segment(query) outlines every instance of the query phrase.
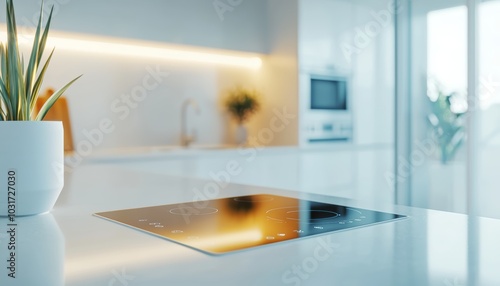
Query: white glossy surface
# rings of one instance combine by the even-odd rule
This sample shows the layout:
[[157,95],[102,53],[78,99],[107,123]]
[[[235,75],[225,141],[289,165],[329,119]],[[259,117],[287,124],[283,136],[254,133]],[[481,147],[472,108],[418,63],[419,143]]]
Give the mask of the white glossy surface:
[[[186,149],[170,146],[125,148],[106,150],[96,152],[81,162],[94,164],[98,163],[115,164],[120,167],[132,170],[145,171],[159,174],[211,180],[215,178],[227,181],[221,174],[225,170],[228,163],[235,161],[241,166],[241,173],[228,179],[233,183],[261,186],[342,197],[358,200],[392,203],[395,195],[393,187],[394,175],[394,153],[392,144],[359,145],[348,143],[325,144],[307,148],[287,147],[271,147],[247,146],[244,150],[230,145],[200,145]],[[432,158],[427,158],[423,170],[413,172],[429,179],[415,181],[413,206],[460,213],[466,213],[466,195],[463,177],[465,170],[465,162],[459,161],[444,165]],[[496,189],[494,159],[500,155],[500,151],[488,149],[481,158],[490,162],[480,172],[481,177],[478,198],[480,206],[479,216],[500,219],[500,210],[497,203],[500,198],[500,194]],[[408,180],[408,177],[402,177],[397,180]]]
[[[161,145],[137,147],[133,147],[111,148],[95,151],[89,156],[88,161],[93,162],[113,162],[127,160],[150,158],[158,158],[158,156],[183,155],[195,154],[205,150],[214,150],[233,149],[237,147],[236,145],[226,144],[190,144],[189,146],[173,145]],[[71,155],[66,159],[70,163],[72,160]]]
[[[0,285],[17,286],[35,285],[60,286],[64,285],[65,241],[64,236],[53,215],[49,214],[42,215],[16,218],[16,227],[7,226],[5,218],[0,218],[1,225],[0,228],[0,258],[2,262],[8,261],[0,271]],[[11,243],[10,239],[11,235],[7,231],[16,233],[16,241]],[[12,259],[10,253],[14,251],[17,252]],[[8,276],[9,272],[15,279]],[[10,269],[12,263],[15,268]]]
[[[146,171],[158,174],[228,182],[249,185],[253,185],[343,197],[360,200],[376,201],[389,203],[393,201],[394,195],[391,185],[386,179],[386,174],[393,171],[393,157],[392,146],[387,144],[364,146],[359,146],[348,143],[319,146],[312,148],[247,146],[243,148],[224,148],[232,145],[219,145],[219,149],[193,148],[184,149],[165,146],[162,151],[153,153],[149,151],[149,147],[110,150],[93,154],[83,162],[94,164],[98,163],[115,164],[120,167],[131,170]],[[237,175],[227,176],[227,165],[235,162],[239,166]]]
[[[210,256],[177,244],[107,221],[91,216],[94,212],[197,200],[196,189],[201,190],[209,181],[156,174],[125,169],[110,165],[86,165],[75,169],[66,177],[66,185],[52,213],[29,219],[44,221],[49,216],[55,219],[63,236],[63,242],[56,241],[56,245],[65,245],[65,259],[44,254],[45,246],[37,246],[38,240],[27,231],[18,231],[19,241],[28,242],[38,248],[47,265],[57,269],[57,265],[64,264],[65,285],[313,285],[472,285],[466,281],[469,269],[480,279],[479,285],[499,285],[500,246],[497,239],[500,235],[500,220],[480,219],[478,223],[478,232],[468,240],[468,218],[463,215],[381,204],[376,202],[358,202],[333,197],[230,184],[214,195],[223,197],[254,193],[271,193],[343,204],[410,215],[409,219],[324,235],[320,237],[287,242],[222,256]],[[59,274],[33,267],[28,274],[40,278],[36,285],[56,285],[44,282],[43,277]],[[0,244],[3,249],[6,242],[5,219],[0,219]],[[477,255],[478,263],[467,265],[467,248]],[[39,232],[57,233],[51,225],[46,230],[44,224],[38,224]],[[38,255],[34,249],[32,255]],[[5,276],[3,268],[0,274]]]

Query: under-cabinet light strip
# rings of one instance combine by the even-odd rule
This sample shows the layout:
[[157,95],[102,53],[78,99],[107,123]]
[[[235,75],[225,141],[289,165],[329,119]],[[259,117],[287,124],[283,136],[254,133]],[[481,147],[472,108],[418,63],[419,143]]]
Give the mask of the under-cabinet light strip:
[[[261,68],[262,61],[258,56],[241,52],[223,51],[208,49],[178,46],[148,42],[137,41],[125,39],[119,39],[79,35],[75,37],[76,34],[64,34],[51,32],[47,42],[47,48],[54,47],[58,50],[62,49],[71,51],[91,53],[106,54],[118,56],[128,56],[136,58],[153,58],[166,60],[233,66],[255,69]],[[27,44],[31,46],[33,40],[33,36],[20,35],[18,40],[21,45]],[[0,41],[5,42],[7,38],[6,33],[2,31],[0,34]],[[1,29],[5,31],[5,25],[0,25]]]

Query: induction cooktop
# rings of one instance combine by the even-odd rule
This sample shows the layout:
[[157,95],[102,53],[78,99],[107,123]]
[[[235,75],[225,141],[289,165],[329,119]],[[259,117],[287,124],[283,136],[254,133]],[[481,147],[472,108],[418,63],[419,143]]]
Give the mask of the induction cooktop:
[[128,226],[184,245],[211,254],[221,254],[269,244],[292,240],[326,233],[401,219],[406,216],[345,206],[267,194],[260,194],[185,203],[138,208],[96,213],[96,216]]

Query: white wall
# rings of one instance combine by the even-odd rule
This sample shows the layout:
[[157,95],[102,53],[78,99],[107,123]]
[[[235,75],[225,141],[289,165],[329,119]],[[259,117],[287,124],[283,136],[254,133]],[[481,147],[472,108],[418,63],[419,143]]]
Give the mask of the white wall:
[[[88,140],[86,133],[97,129],[102,120],[111,120],[115,126],[114,131],[104,137],[102,144],[94,144],[96,149],[105,148],[156,145],[179,145],[181,129],[180,124],[182,102],[189,97],[198,101],[201,113],[196,115],[191,109],[188,113],[188,121],[189,129],[195,128],[197,133],[196,144],[215,144],[231,142],[228,132],[228,118],[220,105],[220,97],[225,91],[237,84],[253,86],[258,86],[257,72],[240,68],[230,68],[207,65],[179,63],[155,60],[133,59],[117,56],[112,57],[93,54],[83,54],[74,52],[60,51],[53,60],[53,68],[47,76],[46,83],[55,86],[61,86],[72,77],[81,73],[85,75],[66,93],[70,107],[75,143]],[[149,76],[151,85],[155,83],[148,70],[161,71],[160,80],[155,88],[147,92],[142,100],[133,100],[131,94],[142,94],[136,89],[143,87],[143,80]],[[131,105],[126,105],[125,96],[130,98]]]
[[[252,131],[262,145],[280,146],[285,145],[298,145],[298,122],[299,118],[298,109],[298,22],[298,0],[269,0],[267,4],[268,25],[267,40],[269,47],[269,53],[265,60],[261,75],[263,82],[263,88],[266,94],[263,116],[259,117],[253,126]],[[280,124],[274,124],[277,113],[286,114],[287,118]],[[268,137],[265,133],[271,129],[273,135]],[[267,144],[262,144],[267,141],[271,141]],[[276,125],[280,128],[272,128]]]

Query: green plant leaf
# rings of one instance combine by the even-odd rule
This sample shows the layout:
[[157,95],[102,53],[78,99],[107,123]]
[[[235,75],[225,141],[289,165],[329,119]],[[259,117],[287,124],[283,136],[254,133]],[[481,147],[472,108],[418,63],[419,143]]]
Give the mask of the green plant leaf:
[[6,49],[7,47],[2,44],[4,43],[0,43],[0,72],[1,70],[0,78],[4,79],[3,77],[7,75],[8,74],[7,67],[7,53]]
[[48,111],[67,88],[80,77],[76,78],[52,95],[35,117],[35,112],[36,104],[44,77],[54,52],[54,48],[42,67],[41,65],[51,23],[54,7],[53,5],[44,28],[43,25],[43,0],[41,5],[37,28],[35,34],[29,59],[27,61],[27,66],[25,66],[24,56],[20,54],[13,0],[6,0],[7,43],[4,45],[0,43],[0,115],[2,120],[39,120],[43,119]]
[[41,88],[46,71],[49,65],[53,55],[55,48],[53,48],[50,54],[40,72],[33,86],[32,91],[33,96],[31,99],[30,113],[33,114],[34,110],[35,109],[37,100],[38,100],[39,92]]
[[[1,98],[0,103],[0,112],[1,110],[4,114],[6,119],[10,119],[8,115],[11,114],[12,114],[12,110],[10,100],[6,92],[4,91],[0,91]],[[0,88],[5,89],[5,87],[2,81],[0,81]]]
[[40,16],[39,18],[37,27],[34,38],[32,50],[30,58],[26,72],[26,89],[28,92],[27,96],[31,98],[32,85],[35,80],[36,73],[38,68],[38,55],[39,41],[43,11],[42,9],[40,12]]
[[39,92],[32,88],[36,81],[36,75],[44,52],[49,30],[53,12],[53,5],[52,7],[42,36],[40,37],[42,23],[43,7],[43,1],[42,6],[34,39],[33,44],[32,51],[29,63],[27,68],[26,83],[27,97],[30,102],[30,109],[32,109],[34,98]]
[[8,119],[7,118],[6,114],[3,109],[3,103],[0,99],[0,121],[4,121]]
[[82,75],[81,75],[71,81],[62,88],[57,91],[53,94],[50,97],[45,103],[40,110],[35,120],[39,121],[43,120],[47,113],[53,105],[59,98],[75,81],[79,79]]
[[52,17],[54,6],[52,6],[44,31],[39,43],[38,60],[38,62],[40,62],[44,51],[45,49],[46,43],[48,36],[49,31],[51,24]]
[[5,85],[2,75],[6,74],[6,61],[6,56],[5,47],[2,42],[1,44],[0,42],[0,61],[1,65],[0,70],[1,71],[0,78],[0,109],[3,114],[4,118],[4,120],[8,120],[9,119],[9,115],[12,114],[12,107],[11,102],[8,91]]
[[7,68],[8,72],[6,80],[7,84],[7,89],[11,98],[14,115],[13,113],[14,120],[18,120],[20,116],[22,102],[21,98],[23,95],[19,86],[19,83],[23,81],[23,74],[20,60],[18,42],[17,31],[14,8],[12,0],[7,0],[7,32],[8,36],[7,51]]

